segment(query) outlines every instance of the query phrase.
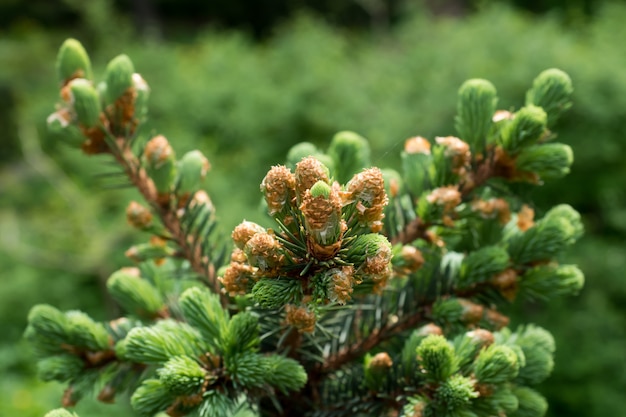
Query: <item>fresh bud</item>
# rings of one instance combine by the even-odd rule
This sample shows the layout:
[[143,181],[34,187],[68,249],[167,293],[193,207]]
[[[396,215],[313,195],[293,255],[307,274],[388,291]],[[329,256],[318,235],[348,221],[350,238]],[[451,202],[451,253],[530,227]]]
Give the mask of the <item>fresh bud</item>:
[[513,415],[516,417],[544,417],[548,408],[548,404],[545,398],[537,392],[529,387],[518,386],[513,389],[513,394],[517,397],[519,406]]
[[60,48],[57,56],[56,67],[58,79],[62,85],[66,85],[71,80],[75,78],[80,78],[91,79],[92,75],[91,64],[87,53],[81,43],[75,39],[67,39]]
[[300,208],[304,217],[304,222],[310,249],[316,258],[324,260],[332,258],[340,248],[340,243],[345,227],[341,215],[342,203],[337,191],[333,189],[324,181],[318,181],[308,190],[306,190]]
[[307,142],[301,142],[291,147],[287,154],[287,160],[286,164],[289,169],[295,169],[296,165],[303,159],[308,157],[315,156],[321,153],[313,143]]
[[547,116],[544,110],[540,107],[532,105],[528,105],[521,109],[515,114],[514,119],[503,128],[501,133],[503,146],[506,151],[511,154],[515,154],[525,147],[536,144],[542,137],[546,131],[547,121]]
[[558,255],[567,247],[575,242],[576,238],[579,234],[579,230],[565,217],[548,216],[543,218],[532,227],[523,232],[516,233],[509,237],[508,242],[508,251],[512,260],[517,264],[527,264],[540,261],[548,261]]
[[553,68],[544,71],[534,80],[532,88],[527,92],[526,99],[526,104],[532,104],[543,108],[547,115],[548,126],[552,126],[556,121],[565,111],[571,107],[571,96],[573,92],[572,82],[569,76],[564,72],[558,69]]
[[172,190],[176,177],[176,165],[175,154],[167,139],[163,135],[158,135],[150,140],[146,145],[144,155],[147,170],[148,174],[153,181],[158,192],[163,198]]
[[416,351],[419,363],[424,371],[426,378],[433,381],[443,381],[450,377],[457,369],[457,366],[454,349],[443,336],[437,335],[431,335],[423,339]]
[[176,395],[193,395],[200,391],[205,381],[205,377],[208,373],[193,359],[186,356],[177,356],[166,362],[164,366],[157,371],[160,380],[169,392]]
[[388,271],[392,254],[391,245],[385,236],[371,232],[370,234],[360,235],[352,242],[346,256],[349,261],[354,264],[357,269],[361,268],[361,271],[366,274],[384,274]]
[[582,237],[584,233],[584,227],[582,223],[581,216],[577,211],[570,206],[566,204],[562,204],[556,206],[552,208],[545,214],[544,218],[565,218],[572,226],[574,230],[571,238],[575,241]]
[[298,279],[280,278],[261,278],[254,286],[252,290],[252,297],[262,308],[273,309],[280,308],[288,304],[299,303],[302,297],[302,284]]
[[545,380],[551,373],[554,366],[554,360],[555,344],[554,339],[550,333],[539,327],[530,325],[518,331],[515,343],[522,348],[525,359],[525,364],[521,368],[517,379],[521,384],[528,385],[535,385]]
[[476,378],[480,383],[493,384],[505,383],[513,380],[518,374],[520,366],[516,352],[509,347],[502,345],[491,345],[480,352],[474,364],[474,373]]
[[169,391],[163,382],[157,379],[148,379],[143,381],[141,385],[137,388],[131,397],[131,406],[136,412],[142,415],[153,415],[166,410],[171,406],[175,399],[175,395],[169,392]]
[[148,281],[140,277],[140,271],[136,268],[122,268],[111,275],[107,282],[107,288],[112,297],[127,311],[142,316],[146,316],[153,317],[157,316],[164,306],[164,302],[162,297],[158,290]]
[[67,342],[73,345],[89,349],[94,351],[101,350],[105,350],[109,348],[109,335],[104,326],[100,323],[96,322],[83,312],[77,311],[69,311],[65,313],[67,320],[68,338]]
[[89,80],[78,78],[73,80],[69,83],[71,94],[71,101],[79,123],[85,127],[90,128],[95,126],[99,123],[101,110],[100,107],[100,100],[97,92]]
[[509,264],[509,256],[505,248],[494,246],[487,246],[471,253],[463,259],[459,273],[458,282],[458,286],[462,288],[466,288],[478,283],[489,281],[492,277],[506,269]]
[[327,152],[332,159],[335,169],[336,178],[341,184],[345,184],[352,176],[370,165],[370,155],[371,153],[368,141],[361,136],[353,132],[347,131],[343,131],[336,134],[333,138]]
[[37,364],[37,371],[39,378],[45,381],[56,381],[63,382],[71,380],[80,374],[86,364],[78,356],[66,354],[51,356],[41,360]]
[[178,178],[177,193],[180,195],[187,195],[193,193],[199,189],[201,184],[210,168],[210,164],[207,158],[198,150],[194,150],[187,153],[179,160],[177,165],[178,171]]
[[67,342],[68,334],[68,321],[65,315],[57,309],[49,305],[41,304],[33,307],[30,311],[28,317],[29,328],[32,328],[37,336],[41,336],[58,345]]
[[487,142],[487,138],[492,124],[492,118],[496,109],[497,97],[496,89],[489,81],[481,79],[472,79],[465,82],[459,89],[458,98],[456,122],[456,128],[459,133],[460,138],[469,144],[472,152],[476,154],[484,151]]
[[576,295],[582,288],[584,284],[584,276],[581,270],[575,265],[560,265],[548,264],[538,266],[530,269],[521,277],[520,284],[521,290],[531,298],[546,300],[556,297]]
[[434,408],[445,410],[447,415],[457,415],[453,412],[463,410],[468,408],[472,399],[476,398],[480,395],[474,388],[475,381],[462,375],[457,374],[444,381],[436,390]]
[[126,92],[126,91],[133,86],[133,75],[135,72],[133,64],[129,57],[126,55],[122,54],[110,61],[106,69],[106,83],[107,87],[106,92],[106,101],[108,104],[112,104]]

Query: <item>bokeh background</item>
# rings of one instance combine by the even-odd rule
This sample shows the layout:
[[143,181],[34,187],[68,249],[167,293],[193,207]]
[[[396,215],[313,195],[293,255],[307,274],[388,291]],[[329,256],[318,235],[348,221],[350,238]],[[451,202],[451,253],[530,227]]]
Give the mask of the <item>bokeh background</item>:
[[[541,389],[550,401],[549,416],[626,417],[626,103],[626,3],[617,1],[567,0],[502,1],[474,0],[219,0],[202,2],[190,0],[0,0],[0,416],[38,417],[59,404],[63,386],[37,382],[32,356],[21,339],[30,306],[46,302],[63,309],[82,309],[100,320],[116,316],[116,308],[103,290],[107,275],[128,262],[122,257],[125,249],[142,238],[125,225],[123,210],[135,193],[105,175],[108,169],[104,158],[88,158],[47,134],[44,120],[53,110],[58,93],[54,65],[56,50],[66,37],[78,37],[90,52],[97,77],[101,77],[106,63],[118,53],[127,53],[152,87],[150,122],[147,131],[164,133],[180,154],[199,147],[214,164],[207,184],[226,232],[244,218],[261,222],[258,183],[270,165],[282,162],[289,147],[305,139],[324,149],[335,131],[351,129],[371,139],[376,166],[395,167],[405,138],[419,134],[430,138],[452,134],[457,89],[466,78],[489,78],[498,88],[501,109],[521,105],[533,78],[543,69],[557,66],[570,74],[575,85],[574,106],[557,128],[561,140],[572,145],[576,154],[572,175],[532,192],[537,211],[558,203],[569,203],[582,212],[588,233],[567,258],[585,271],[587,282],[580,296],[547,304],[526,304],[514,307],[513,325],[532,321],[551,330],[557,339],[556,370]],[[82,416],[132,415],[123,403],[110,407],[86,400],[77,407]]]

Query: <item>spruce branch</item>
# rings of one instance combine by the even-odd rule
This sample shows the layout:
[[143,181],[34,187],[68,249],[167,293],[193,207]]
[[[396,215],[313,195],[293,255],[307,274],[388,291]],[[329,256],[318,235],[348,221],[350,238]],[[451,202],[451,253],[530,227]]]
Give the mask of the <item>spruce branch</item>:
[[352,344],[325,359],[324,363],[314,369],[314,375],[323,376],[339,369],[343,366],[362,356],[383,342],[407,330],[414,328],[419,324],[425,320],[427,309],[424,307],[419,309],[412,314],[401,318],[396,322],[391,322],[378,329],[374,329],[371,333]]
[[158,193],[155,186],[137,157],[124,139],[113,139],[114,146],[111,151],[116,160],[124,170],[128,178],[149,204],[153,210],[157,214],[172,240],[176,243],[180,250],[181,256],[188,260],[192,268],[216,294],[220,294],[222,305],[226,306],[229,302],[226,296],[220,292],[220,284],[218,280],[216,266],[203,254],[202,247],[199,243],[204,237],[200,235],[189,235],[183,227],[180,218],[170,204],[159,202]]

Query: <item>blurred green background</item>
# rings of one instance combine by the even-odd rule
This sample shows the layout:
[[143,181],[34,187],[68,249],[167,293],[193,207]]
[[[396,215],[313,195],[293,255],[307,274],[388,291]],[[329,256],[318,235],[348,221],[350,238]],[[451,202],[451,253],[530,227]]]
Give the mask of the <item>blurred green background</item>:
[[[97,78],[110,58],[126,52],[153,89],[148,132],[165,133],[179,154],[199,147],[214,165],[207,184],[226,232],[243,219],[261,221],[258,184],[271,164],[282,163],[289,146],[306,139],[324,148],[336,130],[355,130],[371,140],[376,166],[397,168],[403,140],[417,134],[430,138],[452,134],[457,89],[466,78],[489,78],[499,90],[501,109],[522,105],[526,89],[541,70],[555,66],[571,74],[575,87],[574,106],[557,128],[561,140],[573,146],[576,160],[571,175],[531,193],[539,211],[563,201],[583,212],[588,233],[567,258],[586,272],[587,284],[579,297],[546,304],[517,305],[512,324],[535,322],[550,329],[557,339],[556,370],[540,390],[549,397],[549,416],[626,416],[626,261],[626,24],[626,3],[609,1],[331,0],[269,1],[115,0],[1,0],[0,9],[0,335],[0,415],[36,417],[59,405],[63,386],[37,382],[31,355],[21,339],[30,306],[45,302],[63,309],[82,309],[100,320],[116,316],[116,308],[102,289],[110,272],[127,263],[122,251],[142,238],[125,225],[123,210],[130,199],[139,197],[131,190],[114,189],[117,181],[100,176],[110,170],[105,158],[84,156],[46,134],[45,119],[53,111],[58,92],[53,66],[57,48],[66,37],[78,37],[90,52]],[[122,403],[114,408],[86,400],[77,407],[83,416],[132,415]]]

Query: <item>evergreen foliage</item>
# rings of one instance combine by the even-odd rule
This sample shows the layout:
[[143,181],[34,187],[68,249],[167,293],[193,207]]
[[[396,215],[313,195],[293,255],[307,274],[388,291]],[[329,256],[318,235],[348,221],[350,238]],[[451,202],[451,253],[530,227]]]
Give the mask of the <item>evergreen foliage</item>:
[[[69,382],[63,406],[72,406],[91,390],[102,387],[98,398],[109,400],[123,392],[132,392],[131,405],[138,414],[225,416],[237,412],[246,402],[252,415],[379,415],[396,412],[406,416],[486,417],[493,415],[544,415],[547,402],[532,388],[548,376],[553,366],[554,343],[548,332],[530,324],[512,333],[501,307],[523,298],[546,298],[574,294],[582,287],[583,275],[576,266],[559,264],[558,257],[583,234],[579,215],[570,206],[558,206],[538,221],[522,196],[515,194],[516,183],[535,185],[567,173],[573,160],[568,145],[552,143],[551,122],[570,106],[571,83],[566,75],[555,69],[539,74],[527,96],[529,103],[515,114],[496,113],[496,88],[486,80],[470,80],[460,87],[456,123],[459,137],[409,138],[404,145],[402,174],[371,167],[368,141],[348,131],[336,135],[327,152],[305,143],[289,153],[287,164],[271,167],[260,187],[275,229],[245,221],[234,229],[230,245],[215,231],[217,222],[210,198],[199,186],[209,167],[206,158],[196,150],[178,159],[165,136],[148,137],[141,131],[148,88],[126,55],[118,56],[107,67],[104,82],[96,87],[86,76],[82,45],[70,40],[64,44],[58,58],[62,102],[51,121],[57,131],[67,131],[68,143],[87,153],[109,155],[147,201],[147,209],[129,206],[129,223],[153,235],[149,243],[133,247],[125,255],[138,264],[137,269],[117,271],[109,280],[108,289],[130,316],[100,324],[83,313],[41,305],[32,308],[26,335],[38,356],[42,379]],[[162,290],[180,282],[180,275],[195,278],[182,293]],[[174,264],[176,274],[157,275]]]

